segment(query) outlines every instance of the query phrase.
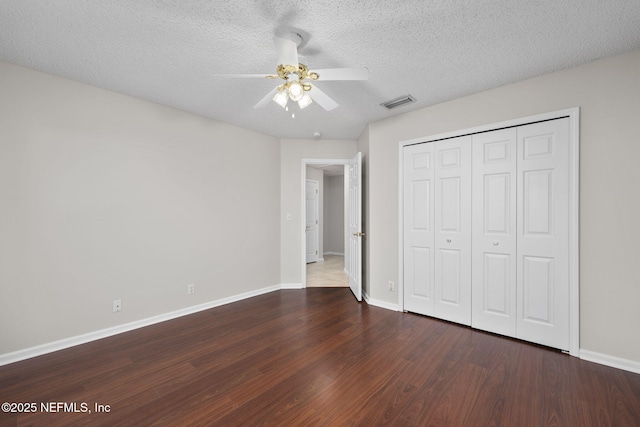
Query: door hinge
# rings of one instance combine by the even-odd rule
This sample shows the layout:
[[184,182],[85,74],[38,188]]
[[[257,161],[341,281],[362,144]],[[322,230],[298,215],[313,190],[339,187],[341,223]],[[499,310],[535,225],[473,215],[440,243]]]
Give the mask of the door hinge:
[[318,251],[315,251],[315,254],[318,255]]
[[315,191],[317,195],[319,192],[319,190],[317,189]]
[[316,224],[318,224],[318,220],[316,220]]

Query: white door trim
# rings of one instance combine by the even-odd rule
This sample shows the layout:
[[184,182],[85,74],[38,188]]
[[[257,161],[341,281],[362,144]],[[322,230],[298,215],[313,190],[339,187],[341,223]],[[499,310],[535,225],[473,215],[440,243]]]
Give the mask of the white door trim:
[[579,197],[579,107],[567,109],[465,129],[399,142],[398,151],[399,166],[398,171],[398,306],[400,311],[404,311],[404,293],[403,272],[404,249],[403,234],[404,226],[403,222],[404,214],[402,195],[403,195],[403,183],[404,169],[402,152],[405,146],[462,136],[549,120],[568,117],[570,121],[569,150],[569,288],[570,355],[580,357],[579,336]]
[[[351,159],[323,159],[303,158],[301,161],[301,175],[302,177],[300,187],[301,185],[301,218],[306,218],[306,185],[307,175],[306,173],[307,165],[325,165],[329,164],[342,165],[348,165]],[[302,223],[300,244],[301,264],[301,280],[302,288],[307,288],[306,271],[306,253],[305,224]]]

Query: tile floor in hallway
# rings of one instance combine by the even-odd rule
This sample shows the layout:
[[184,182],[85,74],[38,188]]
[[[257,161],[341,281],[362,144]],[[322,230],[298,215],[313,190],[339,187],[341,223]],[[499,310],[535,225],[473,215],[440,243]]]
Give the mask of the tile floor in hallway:
[[324,261],[310,263],[306,265],[307,273],[307,287],[349,287],[349,282],[348,277],[344,270],[344,256],[340,255],[330,255],[324,254]]

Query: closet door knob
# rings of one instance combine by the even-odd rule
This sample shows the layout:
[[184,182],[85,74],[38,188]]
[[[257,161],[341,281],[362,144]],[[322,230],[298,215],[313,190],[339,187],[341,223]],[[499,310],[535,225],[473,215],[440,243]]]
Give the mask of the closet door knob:
[[493,245],[496,246],[500,245],[499,244],[499,242],[497,241],[493,241]]
[[447,243],[451,243],[452,241],[452,239],[450,238],[448,238],[446,239]]

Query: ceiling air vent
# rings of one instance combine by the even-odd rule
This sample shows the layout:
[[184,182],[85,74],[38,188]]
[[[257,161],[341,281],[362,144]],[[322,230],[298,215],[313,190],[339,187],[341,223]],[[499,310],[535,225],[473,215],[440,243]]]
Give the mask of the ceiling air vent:
[[388,109],[392,109],[406,104],[411,103],[416,101],[416,99],[410,95],[405,95],[407,96],[402,96],[383,103],[381,104],[380,105]]

